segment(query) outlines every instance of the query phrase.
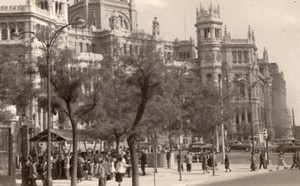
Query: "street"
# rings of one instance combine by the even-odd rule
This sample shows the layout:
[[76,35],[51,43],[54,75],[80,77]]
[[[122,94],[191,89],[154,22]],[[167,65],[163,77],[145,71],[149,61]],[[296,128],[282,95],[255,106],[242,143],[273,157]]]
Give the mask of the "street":
[[[177,171],[177,166],[176,162],[174,162],[171,169],[162,168],[158,168],[158,172],[155,176],[156,184],[154,184],[154,176],[152,167],[147,167],[146,169],[147,175],[139,178],[141,186],[187,186],[203,184],[212,185],[218,184],[221,185],[241,185],[241,181],[249,183],[246,185],[254,185],[253,180],[256,180],[256,176],[258,176],[257,180],[263,185],[268,185],[267,182],[266,177],[272,180],[276,180],[272,178],[273,174],[277,179],[285,180],[285,175],[290,173],[289,178],[289,185],[298,182],[297,173],[299,176],[300,172],[296,170],[290,171],[276,171],[278,157],[276,153],[269,153],[273,164],[268,167],[273,171],[271,172],[267,169],[260,169],[254,172],[250,172],[250,153],[242,151],[231,151],[228,155],[230,158],[232,172],[228,173],[225,173],[224,165],[221,162],[221,153],[217,154],[218,170],[216,170],[216,176],[212,176],[212,171],[208,174],[203,174],[201,167],[201,163],[193,163],[192,168],[192,172],[188,174],[185,170],[182,175],[183,180],[179,182],[179,175]],[[79,183],[78,186],[89,186],[98,184],[98,180],[99,179],[95,178],[91,181],[89,180],[85,180]],[[54,180],[54,186],[66,186],[70,185],[70,180]],[[283,156],[288,166],[291,166],[292,160],[292,153],[288,153]],[[122,186],[131,186],[131,178],[125,178],[122,183]],[[107,182],[107,186],[112,186],[116,185],[115,179]],[[256,154],[256,163],[258,167],[259,163],[259,154]],[[21,185],[20,174],[17,181],[18,185]],[[42,185],[40,180],[38,180],[38,186]],[[277,173],[280,176],[276,177]],[[252,178],[255,176],[255,179]]]
[[204,184],[195,184],[190,186],[242,186],[240,185],[247,186],[254,186],[252,185],[259,186],[298,186],[300,185],[299,181],[299,177],[300,171],[298,170],[284,170],[280,171],[277,171],[269,173],[251,176],[242,178],[238,178],[231,180],[222,181]]

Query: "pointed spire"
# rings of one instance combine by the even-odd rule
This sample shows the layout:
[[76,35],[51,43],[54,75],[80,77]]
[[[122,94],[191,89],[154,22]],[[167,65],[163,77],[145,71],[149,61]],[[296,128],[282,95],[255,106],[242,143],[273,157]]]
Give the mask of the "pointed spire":
[[264,46],[263,58],[264,62],[268,62],[269,61],[268,58],[268,53],[265,47]]
[[224,29],[224,35],[226,38],[228,33],[227,32],[227,26],[225,24]]
[[254,30],[252,30],[252,38],[254,44],[255,42],[255,37]]
[[252,38],[251,33],[251,27],[252,26],[248,25],[248,39],[251,39]]
[[211,13],[213,9],[213,6],[211,1],[209,7],[209,12]]

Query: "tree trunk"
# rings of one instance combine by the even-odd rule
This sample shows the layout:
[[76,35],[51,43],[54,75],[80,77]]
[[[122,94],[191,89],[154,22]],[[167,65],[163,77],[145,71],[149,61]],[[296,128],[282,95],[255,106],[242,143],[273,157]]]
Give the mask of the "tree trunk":
[[120,138],[118,137],[116,137],[116,149],[117,157],[119,157],[120,151]]
[[77,176],[77,158],[78,160],[77,148],[78,144],[77,139],[77,135],[76,130],[77,132],[77,126],[75,122],[71,119],[72,127],[73,146],[73,157],[72,166],[73,164],[71,179],[71,186],[76,186]]
[[132,171],[132,186],[139,186],[139,176],[138,163],[138,159],[139,157],[137,156],[136,149],[136,142],[133,136],[131,135],[130,135],[127,140],[127,141],[129,148],[131,160],[129,161],[131,161]]
[[169,146],[171,153],[173,151],[172,142],[172,136],[170,131],[168,132],[169,134],[168,133],[169,142]]

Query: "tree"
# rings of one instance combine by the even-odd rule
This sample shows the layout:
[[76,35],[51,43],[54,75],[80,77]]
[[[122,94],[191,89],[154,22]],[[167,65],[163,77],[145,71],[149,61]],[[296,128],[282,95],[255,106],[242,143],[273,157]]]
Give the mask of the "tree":
[[142,120],[144,115],[147,104],[149,101],[161,92],[161,81],[166,72],[165,69],[166,69],[160,54],[157,49],[157,45],[156,41],[152,39],[149,35],[142,33],[132,34],[132,39],[138,41],[140,45],[140,54],[135,55],[125,56],[119,62],[119,68],[122,69],[116,77],[119,81],[119,83],[114,85],[116,86],[125,87],[129,94],[125,93],[128,99],[130,105],[130,110],[133,116],[128,126],[128,134],[127,141],[129,148],[131,158],[132,172],[132,186],[139,186],[138,173],[138,159],[136,149],[137,141],[140,131],[142,131],[143,124]]
[[[98,107],[101,107],[101,101],[103,97],[103,94],[106,88],[105,83],[110,77],[110,69],[106,62],[106,61],[90,63],[86,63],[79,61],[74,51],[67,49],[57,50],[51,54],[53,71],[50,77],[52,97],[52,107],[56,109],[60,113],[65,114],[69,120],[72,128],[73,150],[72,174],[71,185],[76,186],[77,166],[77,141],[78,143],[77,134],[77,125],[81,122],[90,122],[88,118],[93,118]],[[47,71],[47,67],[45,63],[40,63],[39,70],[42,78],[49,78]],[[46,101],[46,97],[41,97],[39,101],[41,105],[45,105]]]
[[[0,51],[0,73],[1,71],[0,80],[0,93],[1,107],[5,108],[5,105],[14,105],[17,107],[17,111],[22,118],[24,113],[27,107],[32,99],[37,96],[38,92],[35,88],[34,83],[31,78],[35,73],[30,63],[24,60],[23,56],[23,52],[20,48],[12,47],[8,47],[2,48],[1,46]],[[2,122],[11,119],[11,115],[4,109],[1,109],[2,113],[0,119]]]

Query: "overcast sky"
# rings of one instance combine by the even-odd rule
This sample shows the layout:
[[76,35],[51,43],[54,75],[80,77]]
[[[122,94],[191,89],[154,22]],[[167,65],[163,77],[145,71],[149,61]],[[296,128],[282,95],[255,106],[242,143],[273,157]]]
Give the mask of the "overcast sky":
[[[157,16],[161,26],[161,35],[164,39],[173,41],[176,38],[183,39],[191,37],[195,39],[195,29],[194,25],[196,21],[196,9],[201,3],[206,9],[211,1],[215,5],[219,4],[221,11],[221,18],[224,24],[227,25],[227,29],[231,34],[232,38],[247,38],[248,24],[255,31],[256,41],[259,56],[262,57],[262,53],[264,46],[268,51],[269,57],[269,61],[278,63],[280,69],[284,72],[287,85],[287,93],[288,109],[295,109],[296,124],[300,125],[300,98],[300,23],[300,0],[135,0],[137,5],[139,29],[143,29],[147,31],[151,32],[151,26],[153,17]],[[25,0],[0,0],[0,6],[4,5],[25,3]]]

